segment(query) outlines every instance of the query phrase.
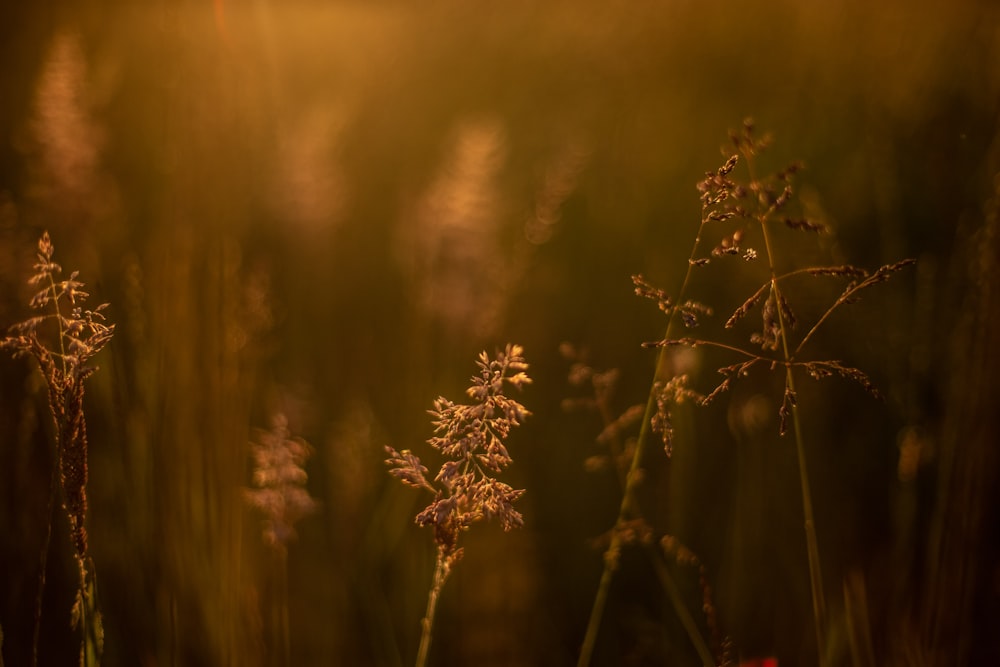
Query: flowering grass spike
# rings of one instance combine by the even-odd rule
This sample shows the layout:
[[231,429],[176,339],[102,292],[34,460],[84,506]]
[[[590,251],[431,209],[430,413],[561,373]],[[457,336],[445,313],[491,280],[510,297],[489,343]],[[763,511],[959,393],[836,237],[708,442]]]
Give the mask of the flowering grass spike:
[[479,375],[473,377],[466,393],[474,401],[470,404],[457,404],[443,397],[436,399],[432,411],[434,434],[427,442],[447,458],[432,481],[427,479],[428,470],[410,450],[399,451],[387,446],[389,472],[407,485],[425,489],[434,495],[434,500],[415,517],[419,525],[433,527],[437,553],[434,581],[429,595],[417,665],[424,665],[429,646],[435,608],[440,591],[452,568],[462,557],[462,548],[458,546],[460,534],[480,520],[498,520],[506,532],[523,524],[523,517],[513,506],[525,491],[515,489],[496,478],[512,461],[504,442],[513,427],[519,426],[530,413],[523,405],[505,395],[506,385],[520,389],[531,382],[521,346],[509,345],[492,360],[484,351],[478,358]]

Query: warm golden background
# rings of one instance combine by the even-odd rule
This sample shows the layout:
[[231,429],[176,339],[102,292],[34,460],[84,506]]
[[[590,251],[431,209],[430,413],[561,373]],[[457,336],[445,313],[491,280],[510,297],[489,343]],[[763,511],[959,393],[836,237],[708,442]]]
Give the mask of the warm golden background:
[[[823,260],[872,267],[912,256],[920,263],[836,318],[821,341],[824,353],[865,369],[888,397],[880,404],[842,380],[810,386],[801,393],[835,641],[847,652],[842,590],[863,591],[879,664],[988,664],[1000,662],[996,423],[998,291],[995,175],[1000,171],[1000,13],[993,2],[590,1],[270,2],[263,0],[5,3],[0,24],[0,326],[24,318],[35,241],[48,228],[63,266],[77,269],[119,328],[89,383],[90,538],[105,619],[107,666],[282,664],[272,642],[282,587],[240,490],[249,484],[248,439],[278,411],[316,450],[307,467],[319,511],[301,522],[286,565],[293,665],[411,665],[435,556],[429,532],[412,524],[426,498],[388,478],[383,445],[426,454],[431,402],[439,394],[459,399],[478,351],[523,343],[535,382],[520,398],[535,415],[509,442],[527,526],[512,535],[488,526],[469,533],[465,559],[443,592],[431,662],[437,665],[573,665],[602,565],[590,541],[612,525],[620,495],[613,475],[585,472],[584,459],[598,452],[596,418],[561,411],[569,365],[558,353],[563,340],[588,348],[594,366],[620,368],[619,408],[645,400],[655,355],[639,343],[661,337],[664,321],[653,305],[632,296],[631,273],[670,288],[680,279],[700,214],[695,182],[722,163],[726,132],[750,115],[777,139],[765,162],[773,169],[803,158],[800,195],[837,233],[823,239]],[[815,664],[800,498],[792,444],[773,433],[780,388],[751,381],[712,408],[690,414],[671,461],[659,454],[648,464],[650,516],[700,554],[712,579],[721,623],[742,656],[778,655],[782,665]],[[0,359],[0,613],[4,665],[28,665],[51,461],[43,391],[28,362]],[[603,665],[693,664],[694,655],[642,558],[628,558],[613,591],[594,662]],[[72,664],[68,544],[58,518],[45,602],[41,664]],[[748,286],[724,281],[704,287],[704,300],[739,304]],[[676,571],[698,613],[697,582],[681,568]],[[744,422],[763,404],[763,433]],[[711,386],[710,360],[700,386]]]

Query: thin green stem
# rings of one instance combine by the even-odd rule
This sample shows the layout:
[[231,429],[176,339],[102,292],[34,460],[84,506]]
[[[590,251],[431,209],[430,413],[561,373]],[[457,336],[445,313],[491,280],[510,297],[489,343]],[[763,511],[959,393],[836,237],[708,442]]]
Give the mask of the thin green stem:
[[[657,410],[656,387],[658,383],[666,381],[671,373],[670,354],[666,346],[660,350],[639,434],[625,481],[623,493],[615,526],[611,533],[610,543],[604,555],[604,566],[592,607],[576,667],[586,667],[590,665],[600,628],[611,584],[618,566],[620,550],[622,546],[621,529],[629,517],[638,513],[637,500],[634,495],[644,454],[651,432],[651,421]],[[700,224],[693,244],[684,278],[671,308],[665,337],[668,341],[674,331],[695,264],[693,260],[701,242],[701,235],[705,224],[704,219]],[[695,625],[684,623],[690,638],[701,656],[709,656],[706,667],[713,665],[710,652]],[[679,595],[673,595],[668,588],[667,592],[679,618],[690,616]]]
[[[798,409],[793,401],[791,407],[793,428],[795,439],[803,506],[804,525],[811,586],[813,612],[819,664],[823,667],[825,663],[826,641],[826,609],[821,570],[821,565],[812,504],[811,491],[805,454],[805,449]],[[794,377],[791,364],[793,357],[789,349],[787,330],[783,309],[780,305],[782,301],[774,259],[774,254],[767,223],[775,207],[771,206],[758,217],[764,241],[769,266],[771,286],[777,305],[778,321],[782,351],[784,357],[786,390],[795,395]],[[751,182],[756,182],[753,165],[752,150],[746,149],[742,151],[747,161]]]
[[449,573],[446,555],[439,549],[434,573],[433,584],[429,592],[425,615],[422,621],[422,633],[415,664],[416,667],[425,667],[432,638],[433,628],[437,604],[441,591]]
[[80,607],[79,611],[83,645],[81,649],[81,662],[86,667],[99,667],[103,653],[103,622],[98,606],[98,595],[95,571],[92,560],[88,558],[78,560],[84,582],[81,586],[78,600]]
[[[799,415],[797,406],[792,404],[792,421],[795,438],[803,506],[804,526],[810,574],[810,580],[817,647],[820,665],[825,665],[826,645],[826,606],[822,580],[821,563],[812,505],[811,492]],[[792,371],[790,367],[786,369],[786,380],[789,384],[789,388],[794,392],[794,385],[792,379]]]
[[36,596],[35,614],[32,644],[32,667],[38,667],[38,652],[41,624],[42,609],[46,580],[47,562],[51,543],[52,527],[55,517],[54,513],[55,507],[55,498],[58,491],[58,449],[56,455],[56,461],[52,472],[50,484],[50,493],[47,508],[47,525],[40,559],[38,588]]
[[[651,544],[648,548],[653,566],[661,585],[669,596],[681,623],[687,633],[691,638],[695,648],[704,667],[715,667],[716,663],[708,647],[701,638],[701,634],[695,620],[685,604],[679,589],[662,558],[654,550]],[[695,636],[698,640],[694,641]]]

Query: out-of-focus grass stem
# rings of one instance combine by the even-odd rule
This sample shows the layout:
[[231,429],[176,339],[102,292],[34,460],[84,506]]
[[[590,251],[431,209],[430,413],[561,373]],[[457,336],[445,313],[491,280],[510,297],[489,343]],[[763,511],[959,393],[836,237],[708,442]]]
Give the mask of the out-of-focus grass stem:
[[[660,350],[638,437],[625,481],[623,493],[615,526],[612,532],[609,546],[604,555],[604,566],[592,607],[576,667],[585,667],[590,665],[610,589],[619,560],[618,554],[622,546],[621,529],[628,517],[638,514],[638,502],[635,493],[644,454],[652,431],[651,422],[657,410],[657,385],[668,380],[672,372],[669,347],[663,346]],[[658,575],[676,612],[705,666],[710,667],[715,664],[709,650],[693,622],[685,622],[690,616],[668,571],[664,568]],[[694,259],[700,244],[705,221],[700,224],[692,247],[683,281],[670,310],[665,339],[671,339],[677,327],[681,305],[684,300],[695,264]],[[659,561],[654,553],[653,562]]]

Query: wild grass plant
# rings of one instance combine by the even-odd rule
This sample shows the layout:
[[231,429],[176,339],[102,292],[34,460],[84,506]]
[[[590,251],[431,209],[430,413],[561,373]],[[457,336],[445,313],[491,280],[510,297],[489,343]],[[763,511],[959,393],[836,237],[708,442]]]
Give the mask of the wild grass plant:
[[[656,577],[703,665],[713,665],[724,662],[724,643],[718,635],[712,596],[704,567],[693,552],[672,535],[664,535],[657,541],[655,529],[642,513],[641,506],[635,497],[629,495],[627,511],[620,509],[618,519],[612,529],[593,542],[603,550],[604,569],[579,656],[580,665],[590,661],[597,640],[600,623],[610,592],[612,578],[620,566],[622,550],[632,546],[644,548]],[[617,369],[597,370],[587,363],[585,353],[565,342],[559,351],[571,364],[568,380],[571,386],[588,389],[591,394],[563,399],[563,409],[572,412],[587,410],[598,413],[603,427],[596,439],[608,452],[587,457],[584,464],[589,471],[596,472],[612,468],[624,498],[643,480],[643,469],[635,467],[637,438],[632,435],[638,425],[643,423],[645,410],[642,404],[632,405],[617,415],[612,401],[621,376]],[[702,634],[701,625],[689,608],[666,560],[698,568],[705,625],[709,632],[708,641]],[[665,449],[669,452],[673,439],[673,427],[665,413],[653,416],[652,429],[662,435]],[[677,373],[674,380],[673,401],[678,404],[688,400],[697,400],[700,396],[685,387],[686,375]],[[666,394],[659,391],[658,405],[662,403]]]
[[[820,380],[836,376],[855,382],[876,398],[881,394],[865,372],[840,360],[811,356],[818,330],[842,308],[857,301],[864,290],[883,282],[914,261],[906,259],[871,270],[851,265],[799,265],[799,256],[780,256],[777,235],[786,232],[820,235],[827,231],[824,223],[806,216],[795,205],[795,176],[803,167],[798,161],[770,175],[761,175],[758,157],[771,144],[771,137],[756,135],[752,120],[745,121],[741,129],[730,134],[731,145],[725,163],[698,183],[702,207],[701,219],[680,287],[672,294],[651,284],[641,275],[633,276],[636,294],[653,300],[669,319],[663,339],[645,345],[661,350],[637,438],[629,453],[630,462],[622,477],[623,489],[619,512],[604,554],[604,566],[578,659],[579,667],[590,664],[604,614],[611,584],[620,562],[620,550],[631,543],[652,544],[653,538],[636,494],[655,435],[669,458],[672,448],[672,410],[683,403],[709,404],[719,399],[735,383],[759,372],[780,374],[784,384],[778,412],[778,432],[782,437],[791,430],[797,463],[812,605],[811,613],[819,665],[826,665],[830,650],[828,611],[807,457],[807,438],[803,429],[796,383],[804,377]],[[730,261],[761,265],[753,292],[732,312],[716,335],[699,333],[711,328],[717,307],[690,298],[692,288],[711,264]],[[672,351],[681,348],[713,348],[736,360],[719,368],[722,380],[703,394],[693,388],[697,379],[673,370]],[[844,287],[808,327],[799,324],[792,294],[801,294],[799,284],[808,279],[840,280]],[[709,653],[671,579],[659,578],[704,665],[727,664],[730,658],[716,639],[716,653]],[[664,552],[676,556],[681,546],[672,535],[659,540]],[[716,629],[710,600],[706,599],[707,626]],[[606,416],[600,388],[596,383],[596,404]],[[603,438],[621,421],[607,419]],[[636,541],[637,524],[648,536]],[[734,341],[730,331],[741,334],[746,342]],[[753,312],[757,313],[757,325],[747,326]],[[698,560],[685,548],[683,560]],[[738,166],[743,168],[744,177],[736,177]],[[612,440],[613,451],[622,451]]]
[[[784,440],[777,435],[785,369],[758,363],[703,409],[659,398],[674,430],[671,459],[661,452],[659,433],[647,433],[631,506],[653,529],[631,517],[626,531],[612,531],[641,423],[656,353],[634,343],[665,336],[654,304],[622,295],[632,272],[676,297],[699,216],[684,188],[714,161],[701,143],[728,125],[733,107],[753,109],[810,163],[789,203],[814,212],[808,181],[819,185],[834,235],[774,231],[777,271],[846,261],[871,269],[900,257],[919,256],[919,289],[909,290],[909,270],[832,313],[802,349],[802,359],[835,360],[862,370],[887,397],[888,410],[840,377],[814,383],[802,367],[793,370],[828,611],[828,644],[843,644],[839,575],[852,573],[851,600],[868,605],[877,664],[945,664],[999,664],[988,656],[997,499],[990,397],[995,395],[995,268],[978,260],[999,245],[980,233],[982,196],[996,171],[997,7],[983,0],[913,9],[905,3],[735,3],[711,18],[696,4],[514,3],[484,13],[475,4],[433,1],[417,10],[399,3],[193,4],[109,13],[97,3],[77,3],[54,18],[44,5],[7,3],[0,177],[0,339],[22,315],[23,256],[47,227],[65,263],[81,270],[98,303],[111,300],[117,329],[86,385],[88,550],[97,566],[107,665],[254,665],[267,662],[278,605],[273,557],[242,494],[250,484],[247,426],[267,426],[262,386],[289,386],[307,405],[281,407],[314,446],[309,483],[324,505],[287,552],[291,663],[397,665],[415,652],[435,557],[429,530],[411,530],[420,493],[386,478],[382,443],[414,448],[434,475],[438,453],[420,442],[430,401],[441,378],[463,379],[462,357],[503,336],[546,354],[532,361],[531,429],[547,447],[512,451],[526,526],[512,535],[482,524],[463,538],[466,556],[442,590],[429,663],[570,665],[575,661],[603,563],[585,544],[620,534],[618,556],[591,664],[703,664],[653,570],[665,564],[712,662],[718,660],[694,579],[702,567],[715,589],[721,630],[733,634],[742,657],[776,655],[783,664],[808,664],[815,640],[791,415]],[[33,608],[55,452],[44,379],[30,358],[0,363],[0,533],[2,656],[8,666],[30,664]],[[748,341],[768,295],[730,331],[721,325],[769,277],[758,232],[749,226],[740,244],[758,250],[757,261],[709,253],[736,220],[705,225],[702,258],[683,297],[714,308],[695,330],[678,325],[671,338],[701,337],[780,359]],[[553,350],[566,337],[592,346],[594,369],[621,368],[610,420],[623,428],[617,444],[605,435],[589,454],[605,454],[601,477],[580,470],[581,449],[608,426],[598,414],[558,414],[564,370]],[[76,595],[72,543],[56,491],[38,662],[73,664],[66,614]],[[851,278],[798,276],[777,281],[797,317],[792,350]],[[671,345],[664,384],[686,373],[690,390],[705,396],[717,386],[712,370],[744,360],[723,347]],[[245,291],[259,274],[273,286],[273,322],[263,336],[245,325]],[[916,659],[894,661],[886,645],[905,622]],[[568,181],[557,164],[570,142],[587,152]],[[689,570],[662,549],[670,535],[698,556]],[[430,299],[469,316],[446,321]],[[782,146],[754,158],[760,174]],[[747,181],[743,156],[728,177]]]
[[521,346],[508,345],[491,359],[484,350],[478,358],[479,375],[473,377],[466,393],[474,401],[470,404],[457,404],[443,397],[436,399],[432,412],[435,435],[427,442],[446,459],[436,475],[428,480],[428,470],[409,449],[398,451],[391,447],[386,448],[391,474],[407,485],[433,493],[434,500],[416,516],[416,524],[433,528],[436,551],[435,567],[424,617],[421,623],[421,637],[415,664],[420,667],[427,664],[439,596],[455,565],[463,558],[463,547],[459,546],[461,535],[477,522],[495,520],[507,531],[523,526],[523,517],[513,504],[525,493],[495,478],[513,462],[504,442],[512,429],[520,425],[531,413],[521,404],[505,395],[507,385],[520,389],[531,382]]
[[270,429],[259,431],[250,444],[253,463],[252,487],[244,490],[244,501],[261,516],[261,538],[269,550],[272,560],[271,574],[273,594],[270,624],[271,650],[276,658],[271,662],[288,667],[291,663],[290,622],[288,579],[288,545],[296,536],[295,523],[316,511],[319,505],[310,495],[306,487],[308,477],[304,465],[314,451],[307,441],[292,436],[285,415],[279,413],[273,416]]
[[42,612],[56,496],[67,516],[77,576],[75,601],[71,611],[71,624],[80,636],[80,665],[92,666],[100,663],[104,639],[101,615],[98,605],[96,575],[88,546],[87,520],[88,444],[84,400],[85,380],[98,369],[90,362],[114,336],[115,324],[105,324],[106,302],[91,310],[83,307],[88,295],[75,270],[66,278],[61,277],[62,267],[54,261],[54,246],[46,231],[39,240],[33,274],[28,282],[38,290],[31,299],[29,306],[40,313],[12,326],[0,346],[17,356],[33,358],[47,386],[47,402],[53,426],[55,462],[52,473],[46,531],[40,559],[31,664],[37,664]]

